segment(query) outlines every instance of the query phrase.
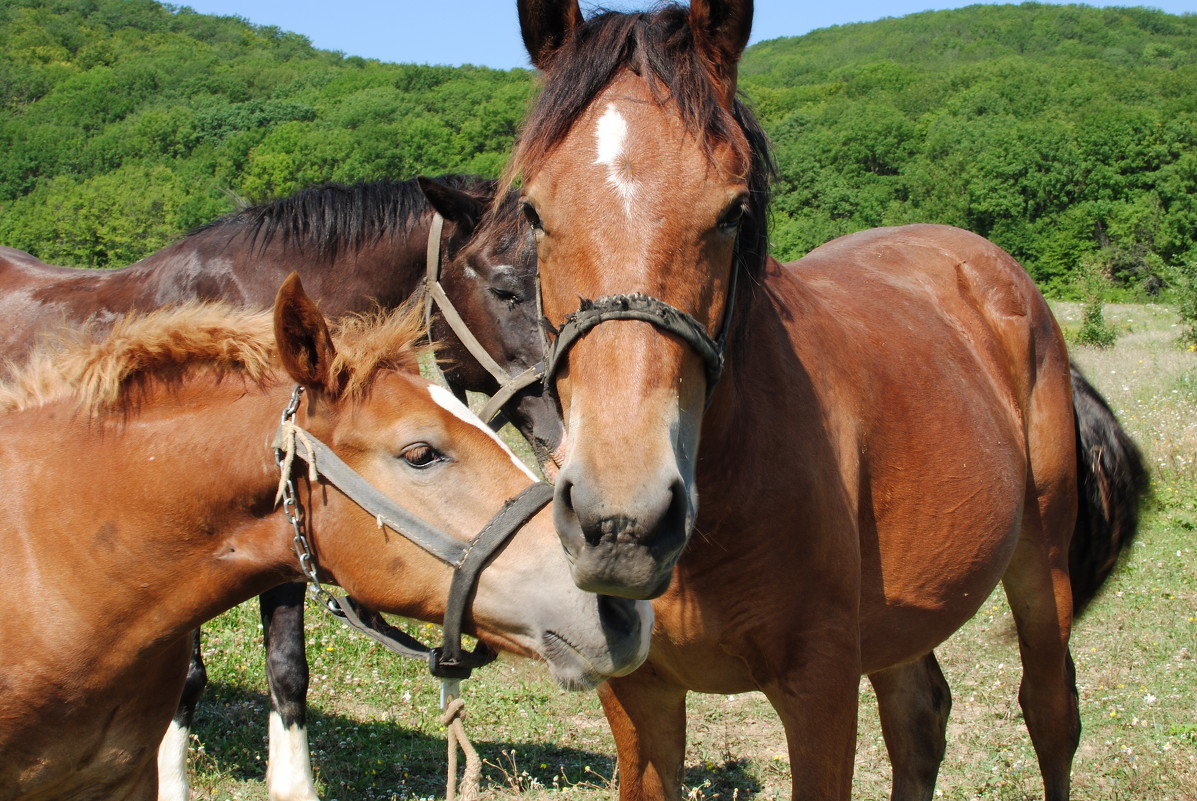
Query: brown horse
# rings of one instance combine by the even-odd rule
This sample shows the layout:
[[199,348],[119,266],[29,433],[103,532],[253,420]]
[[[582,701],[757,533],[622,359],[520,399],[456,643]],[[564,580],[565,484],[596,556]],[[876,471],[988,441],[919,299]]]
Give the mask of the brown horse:
[[[432,329],[448,384],[461,398],[466,390],[493,394],[500,388],[496,376],[521,374],[543,357],[535,304],[535,251],[513,230],[519,209],[513,192],[494,204],[495,182],[468,176],[448,175],[433,179],[320,186],[227,215],[125,269],[102,270],[50,266],[21,251],[0,246],[0,313],[7,323],[0,331],[0,357],[14,361],[32,347],[47,327],[90,320],[105,324],[130,311],[149,311],[166,304],[195,299],[219,299],[246,307],[265,307],[288,272],[296,269],[327,315],[334,318],[373,307],[394,308],[428,287],[428,241],[434,239],[442,296],[485,351],[478,355],[464,343],[461,326],[449,326],[443,313],[432,317]],[[304,642],[302,585],[285,585],[269,590],[261,599],[272,712],[267,780],[272,798],[287,801],[316,798],[305,729],[308,676]],[[207,679],[197,635],[192,666],[174,728],[162,752],[163,801],[184,801],[188,796],[185,767],[187,734]],[[503,406],[506,414],[531,444],[547,470],[560,446],[562,430],[556,407],[534,382],[516,391]],[[445,221],[438,235],[433,225],[438,212]]]
[[[784,267],[766,256],[769,155],[762,130],[736,98],[737,63],[749,36],[753,5],[747,0],[698,0],[641,14],[604,13],[584,20],[575,0],[519,0],[523,37],[545,85],[521,132],[511,171],[522,178],[526,213],[537,238],[543,310],[552,340],[545,369],[565,412],[567,450],[556,488],[554,519],[580,587],[657,601],[652,651],[645,667],[600,689],[616,740],[623,799],[676,798],[684,756],[685,692],[763,691],[786,727],[795,799],[850,798],[860,678],[867,673],[877,690],[897,799],[931,799],[943,747],[950,695],[932,650],[971,617],[1000,581],[1015,615],[1024,670],[1020,697],[1050,801],[1066,800],[1080,723],[1068,640],[1073,614],[1095,591],[1132,534],[1143,469],[1122,430],[1080,424],[1081,431],[1114,436],[1079,449],[1074,396],[1065,344],[1044,300],[1018,263],[987,240],[955,228],[927,225],[873,230],[839,239]],[[1094,474],[1116,492],[1097,493],[1112,528],[1087,514],[1078,528],[1078,482]]]
[[[419,377],[415,340],[423,322],[411,313],[346,320],[335,335],[294,277],[281,288],[273,316],[197,304],[119,322],[108,339],[80,341],[35,358],[0,394],[0,428],[6,445],[0,458],[0,486],[9,502],[0,531],[6,558],[0,584],[8,597],[38,600],[11,606],[0,626],[0,793],[3,799],[95,798],[154,799],[157,792],[155,753],[180,697],[194,629],[202,622],[272,586],[304,577],[292,540],[301,535],[320,575],[372,608],[437,622],[445,616],[451,576],[469,562],[471,539],[512,498],[539,484],[501,441],[449,393]],[[595,596],[574,587],[548,514],[540,512],[490,554],[461,621],[488,647],[544,659],[563,686],[584,687],[637,667],[648,650],[649,604]],[[377,518],[334,470],[337,461],[391,504]],[[405,524],[391,523],[406,513],[441,531],[431,547]],[[278,424],[296,382],[307,392],[291,427]],[[302,509],[300,526],[276,506],[281,480]],[[295,464],[270,445],[301,443]],[[451,569],[435,552],[465,552]]]

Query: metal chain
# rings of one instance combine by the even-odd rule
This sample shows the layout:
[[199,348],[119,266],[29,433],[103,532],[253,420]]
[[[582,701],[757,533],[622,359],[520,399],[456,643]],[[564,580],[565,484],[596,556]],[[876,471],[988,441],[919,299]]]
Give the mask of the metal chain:
[[[305,533],[306,520],[296,489],[292,470],[291,475],[286,475],[282,502],[284,515],[292,527],[294,533],[293,546],[299,559],[301,569],[309,583],[309,591],[313,599],[333,614],[343,618],[343,613],[332,594],[323,587],[319,578],[315,555]],[[300,385],[295,387],[288,405],[281,415],[281,424],[292,424],[305,388]],[[282,449],[275,449],[276,463],[281,471],[285,468],[286,454]]]

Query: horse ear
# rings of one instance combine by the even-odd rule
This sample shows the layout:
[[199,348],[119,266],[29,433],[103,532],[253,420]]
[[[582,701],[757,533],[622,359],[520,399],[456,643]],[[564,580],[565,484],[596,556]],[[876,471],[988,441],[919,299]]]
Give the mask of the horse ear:
[[468,235],[476,228],[486,209],[486,202],[479,198],[453,188],[433,179],[419,176],[417,180],[419,187],[432,207],[447,220],[456,223],[459,234]]
[[753,0],[692,0],[690,7],[690,23],[695,42],[710,64],[717,78],[727,93],[729,102],[734,100],[737,78],[737,65],[750,38],[753,14]]
[[331,369],[336,353],[327,323],[315,303],[305,292],[297,273],[292,272],[284,282],[277,293],[274,308],[274,332],[280,358],[286,370],[296,382],[306,387],[332,394],[337,390]]
[[533,65],[543,71],[547,69],[559,48],[566,42],[574,29],[582,23],[583,17],[577,0],[518,0],[518,10],[522,36]]

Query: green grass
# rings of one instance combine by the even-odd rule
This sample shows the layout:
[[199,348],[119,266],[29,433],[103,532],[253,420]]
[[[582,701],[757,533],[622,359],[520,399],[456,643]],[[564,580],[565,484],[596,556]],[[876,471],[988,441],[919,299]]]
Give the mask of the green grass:
[[[1113,349],[1074,348],[1074,357],[1136,438],[1153,468],[1153,493],[1132,558],[1074,630],[1073,644],[1084,729],[1073,772],[1074,798],[1157,801],[1197,800],[1197,398],[1197,353],[1176,347],[1179,318],[1167,307],[1110,304],[1104,315],[1119,336]],[[324,800],[356,801],[444,797],[445,739],[437,720],[437,686],[420,665],[396,659],[309,605],[308,638],[312,675],[310,728],[318,781]],[[463,684],[469,733],[484,759],[484,797],[491,799],[608,799],[614,795],[613,743],[594,695],[560,692],[536,664],[504,659]],[[1038,771],[1016,699],[1020,671],[1009,609],[999,591],[975,618],[937,652],[955,696],[948,745],[937,796],[958,801],[1042,799]],[[221,616],[205,629],[205,652],[212,681],[196,721],[193,783],[199,799],[264,799],[266,692],[257,608],[251,603]],[[761,694],[691,697],[686,788],[691,799],[787,798],[790,773],[781,726]],[[889,770],[870,689],[862,682],[855,799],[888,799]],[[1065,328],[1081,324],[1081,304],[1054,304]],[[410,624],[436,640],[435,630]]]

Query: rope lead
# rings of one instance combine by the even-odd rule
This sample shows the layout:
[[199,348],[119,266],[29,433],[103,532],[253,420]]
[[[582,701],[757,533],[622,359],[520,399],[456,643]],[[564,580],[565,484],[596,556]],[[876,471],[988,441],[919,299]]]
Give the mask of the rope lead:
[[[441,718],[441,722],[446,727],[448,738],[448,763],[446,793],[446,801],[477,801],[480,795],[481,761],[476,751],[466,736],[463,723],[465,702],[460,698],[453,698],[448,704]],[[464,774],[459,784],[457,777],[458,745],[465,755],[466,761]]]

